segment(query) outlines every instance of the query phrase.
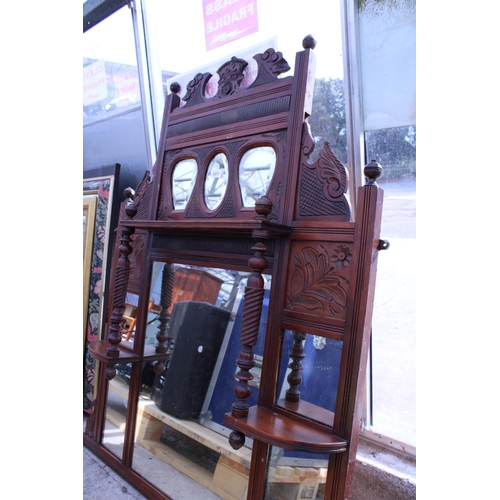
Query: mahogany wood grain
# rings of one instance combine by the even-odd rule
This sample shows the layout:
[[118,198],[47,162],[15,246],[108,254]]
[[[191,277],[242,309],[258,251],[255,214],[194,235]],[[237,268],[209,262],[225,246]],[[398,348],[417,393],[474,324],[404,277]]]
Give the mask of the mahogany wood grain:
[[321,432],[305,424],[289,418],[262,407],[254,406],[249,409],[248,416],[244,419],[234,417],[229,413],[224,415],[224,423],[252,438],[280,448],[318,454],[325,453],[338,453],[347,450],[347,441],[325,431]]

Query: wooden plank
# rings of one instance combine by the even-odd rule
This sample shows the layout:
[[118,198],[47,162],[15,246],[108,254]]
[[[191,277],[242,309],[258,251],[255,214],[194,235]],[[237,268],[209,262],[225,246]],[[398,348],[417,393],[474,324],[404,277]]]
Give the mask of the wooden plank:
[[240,500],[245,500],[248,486],[248,482],[249,468],[245,473],[241,472],[232,466],[241,466],[235,462],[230,460],[222,456],[218,463],[213,479],[214,485],[222,489],[234,497]]
[[110,407],[107,407],[106,410],[105,418],[114,425],[121,430],[124,430],[125,428],[126,423],[124,415]]
[[221,488],[213,482],[213,475],[204,469],[168,447],[167,445],[157,441],[144,440],[141,444],[144,448],[166,463],[185,475],[208,489],[219,496],[224,500],[240,500]]
[[139,405],[142,410],[147,413],[189,437],[215,451],[246,467],[250,467],[251,453],[251,449],[243,448],[235,452],[230,446],[227,438],[193,421],[178,419],[162,411],[152,402],[140,402]]

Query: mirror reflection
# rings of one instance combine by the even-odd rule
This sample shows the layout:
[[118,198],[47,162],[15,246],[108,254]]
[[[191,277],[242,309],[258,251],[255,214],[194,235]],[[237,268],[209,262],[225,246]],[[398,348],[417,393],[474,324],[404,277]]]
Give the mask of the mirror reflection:
[[117,374],[108,384],[108,388],[107,395],[102,443],[105,448],[121,460],[123,451],[126,422],[126,413],[128,404],[129,388],[129,384],[132,368],[132,364],[116,364],[115,369]]
[[243,205],[245,207],[254,207],[257,199],[266,194],[274,173],[276,162],[276,156],[274,148],[265,146],[267,147],[259,147],[248,150],[241,159],[239,167],[239,182]]
[[174,209],[178,210],[185,209],[193,191],[196,180],[198,169],[197,162],[193,159],[185,159],[178,162],[175,166],[172,172],[172,198]]
[[222,202],[227,188],[228,180],[228,161],[226,156],[222,153],[218,153],[210,162],[207,171],[204,187],[204,201],[207,208],[214,211]]
[[[149,303],[155,306],[148,311],[148,324],[146,330],[146,346],[152,347],[158,344],[157,334],[162,327],[161,305],[166,295],[172,298],[167,310],[169,315],[167,332],[170,357],[160,374],[155,372],[156,362],[152,360],[143,367],[142,386],[139,400],[132,468],[147,480],[174,498],[182,498],[182,492],[175,492],[175,475],[181,473],[193,480],[193,487],[204,490],[197,497],[206,499],[225,498],[231,495],[243,498],[249,474],[237,474],[237,480],[227,481],[227,469],[244,470],[249,466],[251,455],[251,440],[236,454],[229,445],[228,438],[231,431],[222,425],[223,414],[230,410],[235,397],[233,392],[237,367],[235,362],[241,349],[240,338],[245,284],[250,273],[225,269],[156,262],[153,266]],[[271,277],[265,275],[265,297],[258,342],[254,349],[256,362],[249,405],[257,401],[271,281]],[[173,271],[173,280],[166,276]]]
[[338,386],[342,348],[342,341],[332,339],[320,336],[285,330],[283,340],[283,353],[280,391],[278,404],[312,419],[329,426],[333,426],[333,414],[335,407]]
[[273,446],[271,453],[269,464],[269,471],[266,485],[265,496],[265,500],[274,500],[323,499],[324,495],[328,466],[328,455],[321,456],[304,453],[302,458],[288,458],[282,449]]

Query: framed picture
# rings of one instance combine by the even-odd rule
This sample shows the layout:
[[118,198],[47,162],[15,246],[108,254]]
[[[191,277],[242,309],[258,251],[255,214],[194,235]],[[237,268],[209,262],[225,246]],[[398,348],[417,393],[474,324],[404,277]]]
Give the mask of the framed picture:
[[89,170],[83,172],[83,183],[84,249],[84,284],[83,288],[84,298],[83,302],[84,312],[83,316],[84,330],[84,361],[83,366],[84,376],[83,408],[88,414],[92,412],[96,384],[97,370],[96,360],[89,355],[88,344],[100,338],[105,320],[105,313],[107,306],[107,289],[109,285],[109,272],[114,240],[114,231],[117,224],[120,199],[117,195],[117,189],[119,181],[120,164],[113,164]]
[[87,317],[89,301],[90,275],[93,253],[93,249],[95,225],[97,205],[98,198],[97,195],[84,195],[83,198],[83,317],[83,353],[85,351],[87,324]]

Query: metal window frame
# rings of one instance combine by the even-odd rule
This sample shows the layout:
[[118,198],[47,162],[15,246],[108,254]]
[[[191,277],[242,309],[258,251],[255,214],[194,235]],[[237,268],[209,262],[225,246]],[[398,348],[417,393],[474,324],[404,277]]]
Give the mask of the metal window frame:
[[112,14],[126,5],[130,3],[130,0],[87,0],[83,5],[83,31],[84,33]]

